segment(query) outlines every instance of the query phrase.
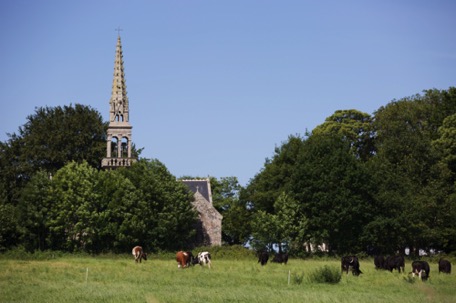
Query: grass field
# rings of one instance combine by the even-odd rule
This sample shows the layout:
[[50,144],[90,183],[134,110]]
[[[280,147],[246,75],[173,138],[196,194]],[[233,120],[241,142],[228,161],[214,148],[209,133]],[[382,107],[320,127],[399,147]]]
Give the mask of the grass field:
[[[371,260],[361,260],[361,269],[364,273],[359,277],[343,275],[339,284],[312,283],[309,279],[311,273],[326,265],[336,268],[340,267],[339,260],[300,260],[291,259],[287,265],[269,263],[262,268],[255,260],[213,260],[213,267],[209,269],[198,266],[186,269],[178,269],[175,260],[159,260],[151,258],[141,264],[136,264],[131,258],[74,257],[69,256],[45,261],[0,259],[0,302],[60,302],[186,302],[329,302],[408,302],[412,303],[425,302],[452,303],[456,302],[456,275],[437,274],[437,264],[431,263],[430,281],[422,282],[417,279],[409,279],[408,275],[375,270]],[[406,272],[410,271],[410,262],[406,263]]]

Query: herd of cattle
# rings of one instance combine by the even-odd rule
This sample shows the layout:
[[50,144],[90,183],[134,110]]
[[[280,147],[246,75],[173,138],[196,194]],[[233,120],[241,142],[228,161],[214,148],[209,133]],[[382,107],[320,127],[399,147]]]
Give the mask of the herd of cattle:
[[[375,269],[380,270],[387,270],[393,273],[393,270],[398,270],[396,271],[405,273],[405,260],[403,256],[398,255],[394,256],[389,256],[385,258],[384,256],[375,256],[374,261]],[[412,272],[409,273],[413,276],[418,275],[423,281],[427,280],[430,276],[430,267],[428,261],[417,260],[412,262]],[[359,267],[360,267],[358,258],[355,256],[344,256],[341,261],[341,265],[342,271],[345,271],[348,275],[348,271],[351,270],[353,275],[358,275],[362,273]],[[451,263],[447,260],[441,258],[438,263],[438,268],[439,272],[451,274]]]
[[[405,257],[398,255],[385,257],[383,256],[375,256],[374,261],[375,269],[380,270],[387,270],[391,272],[394,270],[405,273]],[[341,260],[341,271],[347,273],[351,271],[353,275],[359,276],[361,273],[359,260],[357,256],[344,256]],[[423,281],[428,279],[430,274],[430,267],[428,262],[419,260],[412,262],[412,276],[418,275]],[[451,274],[451,264],[448,260],[440,259],[438,263],[439,272]],[[272,262],[282,263],[286,264],[288,260],[288,253],[279,253],[274,256]],[[269,257],[269,253],[265,251],[258,252],[258,263],[265,265],[268,261]]]
[[[195,264],[206,265],[211,269],[211,256],[209,252],[199,252],[196,258],[193,256],[192,252],[188,251],[179,251],[176,255],[176,260],[178,264],[178,268],[183,268],[188,267]],[[132,254],[134,257],[136,263],[140,263],[144,260],[147,260],[147,255],[141,246],[135,246],[132,250]]]
[[[176,260],[179,268],[185,268],[193,265],[200,264],[201,266],[206,265],[211,269],[211,255],[207,251],[198,253],[197,257],[194,257],[191,251],[180,251],[176,253]],[[374,257],[374,261],[375,269],[380,270],[387,270],[391,272],[394,270],[405,273],[405,257],[398,255],[385,257],[380,255]],[[347,273],[350,271],[356,276],[362,274],[358,257],[356,256],[344,256],[341,260],[341,271]],[[426,261],[417,260],[412,262],[412,276],[418,275],[423,281],[428,279],[430,275],[430,267],[428,262]],[[147,255],[143,250],[141,246],[136,246],[132,249],[132,253],[137,263],[147,259]],[[441,258],[438,263],[438,268],[439,272],[451,274],[451,263],[447,260]],[[275,254],[271,262],[287,264],[288,260],[288,253],[278,252],[280,253]],[[266,251],[260,251],[258,254],[258,261],[262,266],[266,265],[269,259],[269,253]]]

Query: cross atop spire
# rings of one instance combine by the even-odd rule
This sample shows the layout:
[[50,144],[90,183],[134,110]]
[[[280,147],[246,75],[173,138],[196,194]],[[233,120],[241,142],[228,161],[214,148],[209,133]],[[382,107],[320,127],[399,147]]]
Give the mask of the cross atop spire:
[[118,32],[118,36],[120,36],[120,31],[122,31],[124,30],[119,27],[121,26],[118,27],[114,30]]

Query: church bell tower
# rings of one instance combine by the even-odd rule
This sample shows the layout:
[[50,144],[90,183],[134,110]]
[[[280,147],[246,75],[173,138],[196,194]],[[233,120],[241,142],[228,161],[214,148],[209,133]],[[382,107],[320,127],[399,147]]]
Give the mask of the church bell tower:
[[132,127],[129,122],[129,103],[127,95],[125,76],[124,72],[122,48],[120,35],[119,33],[117,40],[116,52],[114,66],[114,71],[110,104],[109,124],[107,132],[107,152],[106,157],[102,161],[102,167],[105,169],[114,169],[120,167],[127,167],[132,165],[137,159],[132,158]]

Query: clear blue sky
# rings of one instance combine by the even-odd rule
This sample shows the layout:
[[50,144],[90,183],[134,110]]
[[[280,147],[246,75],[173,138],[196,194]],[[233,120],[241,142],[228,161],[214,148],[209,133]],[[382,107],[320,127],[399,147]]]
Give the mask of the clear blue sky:
[[36,107],[68,105],[78,103],[89,105],[100,112],[107,121],[117,34],[115,30],[120,25],[130,108],[130,121],[133,126],[133,140],[137,147],[144,147],[143,157],[160,159],[177,178],[183,175],[223,177],[236,176],[243,186],[260,171],[266,158],[273,155],[274,148],[293,134],[304,134],[306,129],[310,131],[338,109],[356,109],[370,114],[390,101],[420,93],[426,89],[446,89],[456,85],[456,1],[403,1],[399,0],[373,1],[265,1],[255,0],[109,1],[80,0],[76,1],[1,0],[0,7],[1,48],[0,88],[3,113],[0,126],[0,141],[7,140],[6,133],[16,132]]

